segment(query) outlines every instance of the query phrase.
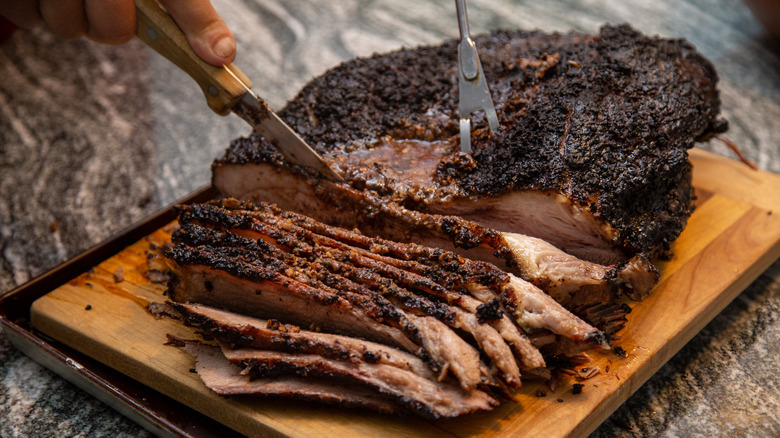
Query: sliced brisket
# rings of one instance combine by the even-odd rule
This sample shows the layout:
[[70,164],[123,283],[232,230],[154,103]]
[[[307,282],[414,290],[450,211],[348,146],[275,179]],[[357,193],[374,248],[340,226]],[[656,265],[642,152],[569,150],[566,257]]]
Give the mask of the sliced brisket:
[[169,295],[174,301],[199,303],[263,318],[270,318],[330,332],[365,338],[402,348],[428,362],[432,369],[442,377],[452,372],[465,390],[484,384],[518,386],[520,382],[520,364],[525,368],[544,367],[544,360],[518,326],[530,330],[549,330],[558,335],[570,338],[584,348],[608,347],[604,334],[571,314],[533,285],[486,263],[468,260],[448,251],[364,236],[355,232],[326,225],[301,215],[263,204],[251,204],[227,200],[182,207],[179,221],[180,227],[173,235],[174,246],[166,252],[176,276],[172,281]]

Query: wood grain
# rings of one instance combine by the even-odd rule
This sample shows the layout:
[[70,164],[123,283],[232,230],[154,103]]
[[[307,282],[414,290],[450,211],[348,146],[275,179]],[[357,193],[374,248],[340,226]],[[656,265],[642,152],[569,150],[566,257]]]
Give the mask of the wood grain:
[[[780,205],[780,199],[770,188],[780,185],[779,176],[747,169],[740,164],[699,150],[693,152],[694,182],[701,199],[684,232],[674,244],[674,259],[658,263],[663,279],[646,300],[632,305],[628,326],[617,343],[629,353],[624,360],[608,352],[592,352],[593,364],[601,369],[600,374],[581,383],[585,384],[582,394],[571,394],[572,378],[565,378],[554,392],[544,385],[545,397],[535,396],[541,384],[527,384],[516,394],[520,403],[505,403],[494,411],[434,422],[381,415],[362,410],[344,410],[286,401],[227,399],[211,393],[192,372],[194,359],[176,348],[164,345],[167,333],[183,337],[195,337],[191,329],[167,320],[157,320],[144,311],[147,303],[164,299],[162,285],[151,283],[145,277],[150,244],[160,245],[169,237],[163,228],[37,301],[31,311],[33,327],[249,436],[272,432],[290,436],[464,436],[503,437],[522,433],[528,436],[583,436],[592,431],[770,264],[780,256],[780,214],[774,212]],[[117,281],[114,274],[122,272],[124,279]]]

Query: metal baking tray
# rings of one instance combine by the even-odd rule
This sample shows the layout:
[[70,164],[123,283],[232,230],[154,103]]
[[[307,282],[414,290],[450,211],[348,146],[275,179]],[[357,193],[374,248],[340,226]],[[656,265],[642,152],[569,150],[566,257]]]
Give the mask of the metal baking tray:
[[35,300],[86,271],[157,229],[177,218],[172,208],[178,204],[204,201],[213,197],[215,191],[210,187],[204,187],[137,223],[132,225],[84,252],[0,297],[0,323],[4,332],[15,347],[34,360],[113,408],[154,434],[163,437],[220,437],[239,436],[235,431],[87,356],[30,328],[30,307]]

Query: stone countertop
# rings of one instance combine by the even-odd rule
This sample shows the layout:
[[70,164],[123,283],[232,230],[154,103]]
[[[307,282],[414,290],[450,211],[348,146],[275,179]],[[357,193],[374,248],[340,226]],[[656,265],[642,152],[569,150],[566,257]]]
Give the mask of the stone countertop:
[[[19,31],[0,45],[0,294],[25,282],[210,181],[210,162],[222,153],[230,140],[248,133],[248,128],[235,118],[222,118],[209,111],[198,88],[187,76],[135,40],[121,46],[103,46],[84,40],[63,41],[43,30]],[[594,432],[592,436],[778,436],[780,424],[780,262],[776,262],[751,285]],[[731,122],[728,136],[762,169],[780,173],[780,45],[769,37],[742,3],[724,0],[550,0],[543,2],[474,0],[468,3],[472,34],[502,28],[597,32],[601,24],[627,22],[646,33],[687,39],[714,63],[719,73],[724,115]],[[278,0],[215,0],[214,4],[237,35],[239,52],[237,63],[273,107],[281,107],[306,81],[344,60],[407,46],[435,43],[458,34],[452,1],[373,0],[285,2]],[[0,332],[0,436],[149,436],[147,431],[19,353]],[[700,147],[733,158],[733,153],[716,140]]]

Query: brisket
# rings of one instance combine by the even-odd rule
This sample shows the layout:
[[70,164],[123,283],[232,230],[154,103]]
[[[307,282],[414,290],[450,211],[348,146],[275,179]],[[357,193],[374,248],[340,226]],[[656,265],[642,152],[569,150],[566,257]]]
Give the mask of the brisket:
[[667,255],[693,209],[694,194],[687,149],[727,128],[720,116],[717,77],[710,63],[685,41],[645,36],[626,25],[603,27],[598,35],[500,31],[475,37],[501,125],[494,133],[479,114],[472,123],[472,153],[458,151],[456,41],[348,61],[313,80],[278,113],[344,177],[344,183],[324,179],[313,170],[288,163],[272,144],[256,134],[236,140],[213,166],[213,184],[226,199],[180,207],[178,226],[165,253],[172,272],[166,303],[149,305],[153,315],[174,317],[220,346],[171,338],[171,342],[196,357],[196,368],[206,385],[222,395],[275,395],[369,408],[383,412],[413,412],[431,418],[452,417],[497,406],[496,396],[512,397],[508,388],[520,386],[522,379],[550,378],[555,364],[584,357],[583,350],[609,347],[609,336],[624,328],[629,307],[616,299],[623,295],[640,301],[660,279],[651,258]]
[[[598,35],[505,31],[475,37],[502,127],[496,134],[488,132],[484,118],[474,120],[471,154],[458,153],[456,41],[349,61],[312,80],[279,114],[348,179],[344,186],[385,203],[393,203],[410,210],[469,219],[491,229],[536,236],[577,257],[609,265],[622,262],[641,252],[651,257],[667,252],[692,211],[694,198],[687,148],[726,128],[719,116],[717,77],[710,63],[685,41],[644,36],[628,26],[605,26]],[[317,176],[283,162],[273,146],[258,136],[236,140],[214,166],[214,184],[224,195],[275,202],[283,208],[303,212],[325,222],[352,227],[383,219],[366,203],[340,206],[317,199],[329,190],[318,190]]]

